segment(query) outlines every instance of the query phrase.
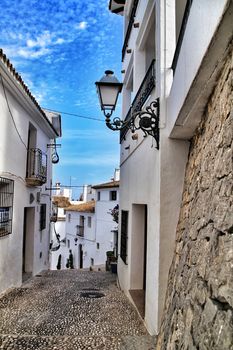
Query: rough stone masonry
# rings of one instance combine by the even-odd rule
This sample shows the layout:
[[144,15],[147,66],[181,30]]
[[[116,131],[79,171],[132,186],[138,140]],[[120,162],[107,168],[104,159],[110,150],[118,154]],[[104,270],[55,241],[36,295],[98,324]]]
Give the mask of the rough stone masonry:
[[159,349],[199,349],[203,350],[210,349],[233,349],[233,213],[232,209],[233,193],[232,179],[233,115],[233,60],[232,51],[227,58],[217,84],[210,98],[204,115],[195,135],[191,141],[190,152],[186,170],[182,203],[176,237],[176,248],[169,276],[164,316],[157,347]]

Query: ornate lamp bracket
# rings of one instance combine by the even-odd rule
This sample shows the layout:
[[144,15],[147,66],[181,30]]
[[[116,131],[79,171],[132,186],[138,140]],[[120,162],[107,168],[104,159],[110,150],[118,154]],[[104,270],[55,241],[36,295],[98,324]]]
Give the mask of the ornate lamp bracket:
[[155,99],[157,100],[151,102],[150,105],[145,108],[145,110],[136,112],[132,114],[130,119],[126,121],[121,120],[119,117],[114,117],[112,122],[111,119],[111,113],[105,113],[106,119],[106,124],[108,128],[115,131],[119,131],[123,129],[128,129],[133,133],[137,130],[141,129],[144,133],[145,136],[150,135],[155,139],[156,143],[156,149],[160,150],[159,149],[159,139],[160,135],[159,130],[159,117],[160,113],[159,106],[159,98]]

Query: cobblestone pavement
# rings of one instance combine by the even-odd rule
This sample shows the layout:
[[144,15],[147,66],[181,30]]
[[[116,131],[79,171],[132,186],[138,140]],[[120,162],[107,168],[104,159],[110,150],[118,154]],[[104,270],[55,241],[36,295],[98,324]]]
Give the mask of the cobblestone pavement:
[[[64,271],[46,271],[27,282],[20,288],[14,288],[0,298],[0,349],[9,350],[81,350],[92,349],[115,350],[150,350],[155,349],[155,339],[149,336],[137,313],[123,293],[116,286],[115,275],[108,272],[97,272],[70,270]],[[95,298],[95,293],[102,293],[100,298]]]

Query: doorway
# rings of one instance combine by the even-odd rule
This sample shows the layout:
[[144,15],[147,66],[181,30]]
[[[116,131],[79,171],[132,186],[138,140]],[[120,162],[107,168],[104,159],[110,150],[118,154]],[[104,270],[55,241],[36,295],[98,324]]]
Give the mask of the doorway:
[[22,260],[22,271],[23,281],[24,281],[32,276],[33,269],[34,243],[34,232],[35,212],[35,208],[33,207],[28,207],[24,208],[24,216],[23,235],[23,239]]
[[81,270],[83,267],[83,253],[82,244],[79,244],[79,266]]
[[132,225],[131,256],[131,260],[130,287],[130,294],[142,318],[144,318],[145,314],[145,298],[146,292],[147,252],[147,205],[141,204],[133,204],[132,209]]

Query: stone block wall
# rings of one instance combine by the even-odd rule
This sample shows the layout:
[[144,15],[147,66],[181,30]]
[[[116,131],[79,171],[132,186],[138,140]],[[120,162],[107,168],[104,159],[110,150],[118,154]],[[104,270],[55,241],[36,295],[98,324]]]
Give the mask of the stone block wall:
[[199,349],[203,350],[224,349],[233,349],[233,197],[232,174],[233,120],[233,59],[231,51],[227,58],[217,84],[212,94],[201,122],[191,142],[189,156],[186,171],[182,203],[177,231],[175,252],[169,275],[163,322],[158,339],[157,349]]

